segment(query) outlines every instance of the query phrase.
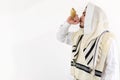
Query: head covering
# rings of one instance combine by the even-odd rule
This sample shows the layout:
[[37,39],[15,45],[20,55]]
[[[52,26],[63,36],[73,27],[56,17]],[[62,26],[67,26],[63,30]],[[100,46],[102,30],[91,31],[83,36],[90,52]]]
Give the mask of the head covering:
[[108,21],[106,16],[103,10],[99,7],[91,3],[88,3],[86,11],[85,21],[84,26],[84,34],[96,34],[96,36],[100,34],[107,29],[108,29]]

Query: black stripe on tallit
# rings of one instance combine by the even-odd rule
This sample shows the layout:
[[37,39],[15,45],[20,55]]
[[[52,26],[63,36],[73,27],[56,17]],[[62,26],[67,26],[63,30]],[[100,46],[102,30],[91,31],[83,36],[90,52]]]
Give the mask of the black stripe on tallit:
[[[73,66],[88,73],[91,73],[93,69],[91,69],[91,68],[79,63],[77,63],[73,61],[71,61],[71,66]],[[101,77],[102,76],[102,72],[95,69],[95,74],[94,75],[98,77]]]
[[102,75],[102,72],[97,70],[95,70],[95,75],[99,77],[103,76]]
[[[92,40],[88,43],[87,47],[83,49],[83,53],[85,51],[88,46],[89,46],[91,42],[95,40],[94,38],[93,40]],[[96,39],[97,39],[97,38],[96,37]]]
[[85,59],[87,59],[87,58],[93,49],[95,45],[97,39],[96,39],[92,46],[85,56]]
[[77,48],[76,46],[75,49],[72,50],[72,52],[76,52]]
[[86,49],[85,47],[83,51],[87,50]]
[[92,69],[91,68],[86,66],[79,63],[74,63],[72,60],[71,62],[71,66],[75,66],[75,67],[88,73],[91,73]]
[[76,52],[78,45],[82,39],[83,35],[81,35],[79,40],[78,41],[76,45],[73,45],[73,47],[77,47],[73,50],[72,51],[72,52]]
[[75,66],[77,64],[75,62],[71,61],[71,66]]
[[75,45],[71,46],[74,47],[78,47]]
[[90,61],[91,62],[93,58],[93,55],[89,61],[88,61],[87,65],[89,65]]

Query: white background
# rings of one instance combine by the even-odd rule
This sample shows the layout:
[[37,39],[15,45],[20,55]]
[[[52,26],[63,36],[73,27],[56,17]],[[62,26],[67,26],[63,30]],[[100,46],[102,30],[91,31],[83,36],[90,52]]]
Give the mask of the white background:
[[[0,80],[70,80],[70,64],[71,50],[71,46],[59,42],[56,38],[56,33],[59,26],[66,20],[69,15],[70,10],[73,6],[77,10],[80,15],[87,1],[83,0],[31,0],[0,0]],[[110,27],[117,37],[118,42],[119,40],[120,40],[119,34],[120,34],[119,28],[120,26],[120,13],[119,6],[120,8],[119,0],[100,0],[102,1],[97,0],[93,0],[94,3],[97,4],[103,8],[108,16],[110,24]],[[120,46],[120,42],[119,42],[118,43],[118,47]]]

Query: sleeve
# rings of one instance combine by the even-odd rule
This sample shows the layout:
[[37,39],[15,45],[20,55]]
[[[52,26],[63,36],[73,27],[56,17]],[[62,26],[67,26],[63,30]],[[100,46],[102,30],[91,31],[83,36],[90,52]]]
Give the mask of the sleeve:
[[115,40],[113,40],[110,46],[110,49],[106,60],[106,64],[102,78],[102,80],[119,80],[119,64],[118,53],[117,46],[115,42]]
[[56,38],[57,36],[57,40],[63,43],[65,43],[69,45],[72,45],[72,34],[73,36],[74,32],[69,32],[69,28],[71,24],[70,24],[66,21],[67,22],[63,22],[65,23],[61,25],[57,31]]

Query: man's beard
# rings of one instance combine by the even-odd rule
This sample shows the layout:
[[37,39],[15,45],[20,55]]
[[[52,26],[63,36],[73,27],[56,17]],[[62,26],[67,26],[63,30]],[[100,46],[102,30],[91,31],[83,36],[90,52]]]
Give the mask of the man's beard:
[[81,19],[80,22],[80,26],[79,24],[80,28],[84,28],[84,24],[83,26],[81,25],[82,21]]
[[80,25],[79,24],[80,28],[84,28],[85,27]]

